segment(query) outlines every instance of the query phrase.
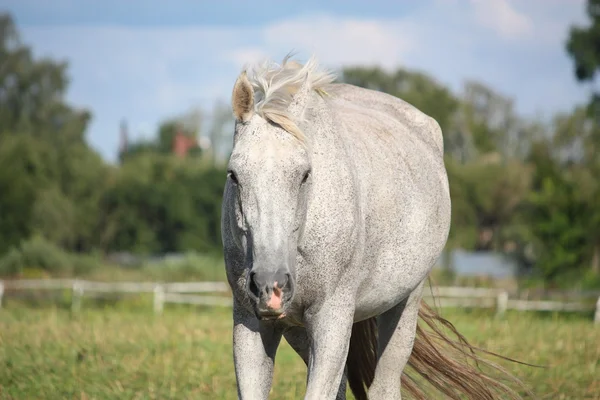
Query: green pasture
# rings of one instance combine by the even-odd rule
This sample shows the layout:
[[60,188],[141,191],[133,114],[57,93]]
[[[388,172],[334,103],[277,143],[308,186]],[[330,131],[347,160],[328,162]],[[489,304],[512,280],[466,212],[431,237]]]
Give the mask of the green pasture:
[[[210,309],[181,306],[167,306],[162,316],[154,316],[146,305],[126,307],[84,307],[78,315],[57,307],[36,308],[27,307],[11,301],[0,312],[0,399],[236,399],[231,350],[231,319],[229,309]],[[500,319],[484,312],[454,311],[443,312],[475,345],[524,361],[549,366],[545,369],[502,363],[529,385],[541,399],[600,399],[600,327],[594,326],[588,316],[566,316],[511,313]],[[302,399],[305,385],[305,366],[283,340],[277,357],[272,399]]]

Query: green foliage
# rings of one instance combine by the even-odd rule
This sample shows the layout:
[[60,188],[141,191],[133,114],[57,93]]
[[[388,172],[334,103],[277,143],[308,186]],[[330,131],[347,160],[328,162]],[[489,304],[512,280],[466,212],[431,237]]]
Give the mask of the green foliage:
[[70,254],[70,260],[72,267],[72,275],[76,277],[80,277],[82,278],[88,276],[94,272],[104,268],[104,264],[99,256],[95,254]]
[[11,248],[0,260],[0,276],[16,276],[20,275],[23,271],[23,258],[20,250],[16,248]]
[[36,60],[32,57],[30,49],[21,43],[11,17],[5,14],[0,17],[0,52],[3,62],[0,72],[0,90],[3,94],[0,100],[0,201],[0,255],[34,234],[43,235],[56,244],[70,250],[89,250],[96,245],[94,234],[97,223],[97,201],[103,186],[103,178],[106,168],[100,157],[85,143],[84,133],[90,117],[89,112],[72,109],[62,100],[68,85],[67,64],[46,59]]
[[[576,181],[580,186],[587,218],[585,226],[586,231],[587,253],[590,259],[591,268],[596,277],[593,281],[600,282],[600,235],[600,186],[596,177],[600,174],[600,112],[600,95],[594,86],[594,92],[587,107],[580,107],[576,109],[572,116],[563,117],[562,129],[557,136],[558,143],[563,149],[568,146],[571,156],[570,160],[577,164]],[[571,27],[566,45],[566,50],[573,60],[575,77],[579,82],[593,84],[600,67],[600,48],[598,44],[600,40],[600,0],[588,0],[586,9],[590,24],[586,27],[576,26]]]
[[138,257],[135,263],[125,266],[114,264],[108,259],[102,259],[100,255],[76,255],[73,262],[73,275],[83,279],[95,281],[181,282],[194,281],[226,281],[224,262],[222,254],[217,252],[212,253],[200,253],[191,251],[181,254],[166,255],[160,258],[150,257]]
[[18,275],[27,269],[39,269],[55,275],[62,275],[69,272],[72,265],[70,256],[60,248],[54,245],[40,236],[35,236],[30,239],[22,242],[19,248],[12,248],[0,261],[0,275],[11,276]]
[[38,236],[35,236],[28,240],[22,243],[20,248],[21,256],[21,262],[24,268],[27,267],[33,267],[42,269],[51,273],[63,273],[67,271],[71,265],[68,254],[58,247],[52,244],[43,238]]
[[68,253],[61,248],[39,235],[34,235],[29,239],[21,242],[20,246],[11,248],[10,251],[0,258],[0,277],[42,278],[52,276],[62,276],[66,277],[71,276],[80,277],[88,275],[101,268],[102,264],[101,258],[95,254],[86,254]]
[[35,233],[43,235],[56,244],[71,250],[89,250],[97,245],[95,230],[98,224],[98,204],[107,175],[107,168],[97,154],[83,144],[77,143],[58,147],[52,140],[25,134],[0,136],[0,210],[0,254]]
[[91,251],[99,246],[99,239],[97,229],[99,225],[101,216],[98,214],[101,198],[105,190],[110,176],[108,167],[97,153],[84,144],[75,143],[64,147],[61,151],[62,155],[59,159],[58,167],[61,175],[59,181],[60,189],[73,205],[74,226],[73,224],[74,240],[67,249],[75,251]]
[[529,192],[532,172],[530,167],[516,160],[501,163],[497,155],[492,154],[485,157],[481,157],[469,164],[460,164],[452,160],[447,160],[447,169],[449,174],[451,195],[453,200],[452,220],[454,228],[460,228],[451,232],[451,244],[453,239],[459,237],[456,241],[462,248],[477,250],[502,250],[506,237],[505,231],[509,228],[513,220],[514,212]]
[[191,160],[180,160],[173,157],[157,154],[148,154],[130,160],[123,164],[104,194],[100,208],[105,218],[103,222],[104,246],[106,250],[118,251],[131,250],[144,254],[178,252],[191,250],[208,251],[220,248],[220,208],[225,179],[225,170],[198,165]]
[[225,268],[223,263],[222,256],[216,256],[194,252],[186,252],[183,256],[170,259],[169,258],[157,263],[147,264],[143,266],[140,272],[149,279],[166,282],[171,281],[192,281],[196,280],[205,281],[226,281]]
[[542,189],[531,194],[528,210],[531,220],[536,222],[531,228],[535,238],[534,250],[537,256],[537,270],[547,282],[556,283],[561,277],[561,273],[580,271],[586,267],[584,249],[586,239],[585,220],[585,205],[578,201],[577,188],[572,182],[563,178],[554,180],[547,178],[542,182]]
[[57,246],[63,246],[67,248],[72,248],[75,238],[76,223],[75,208],[71,200],[62,193],[55,185],[45,190],[38,190],[37,198],[32,208],[31,213],[30,225],[33,233],[44,237]]
[[[66,251],[84,253],[98,250],[109,251],[129,251],[146,254],[192,250],[212,251],[220,247],[220,200],[225,179],[225,172],[200,158],[201,152],[192,152],[182,161],[171,155],[174,134],[179,131],[192,136],[199,135],[201,116],[196,110],[170,119],[159,125],[156,140],[131,145],[120,166],[112,169],[86,143],[84,133],[90,114],[86,111],[75,111],[62,100],[68,84],[67,63],[33,59],[29,48],[21,43],[11,17],[4,14],[0,20],[0,53],[4,62],[0,77],[2,95],[0,107],[0,237],[0,256],[15,247],[29,246],[29,237],[43,237],[47,244]],[[74,267],[76,271],[87,271],[95,264],[94,258],[77,260]],[[52,268],[41,259],[34,262],[43,269]],[[16,253],[10,252],[13,261]]]
[[0,71],[0,91],[2,95],[0,99],[0,135],[11,133],[28,133],[39,137],[44,136],[49,136],[59,140],[66,138],[71,141],[83,142],[83,133],[90,116],[87,111],[76,111],[62,102],[62,98],[67,88],[68,80],[66,75],[67,63],[45,59],[34,60],[31,50],[22,44],[11,16],[7,14],[0,14],[0,57],[2,64]]
[[536,168],[532,178],[532,189],[518,208],[509,236],[519,244],[513,255],[531,279],[539,279],[552,287],[589,286],[598,281],[593,275],[600,276],[594,264],[594,254],[598,247],[598,231],[600,227],[598,193],[598,183],[581,164],[559,161],[564,153],[554,138],[534,144],[529,161]]
[[35,203],[38,191],[43,190],[51,186],[57,178],[57,170],[48,167],[56,163],[56,154],[42,143],[31,136],[19,135],[6,135],[0,137],[0,255],[14,245],[18,245],[20,241],[30,236],[32,229],[30,221],[33,207]]
[[590,25],[586,27],[574,26],[570,28],[569,37],[566,44],[566,50],[573,59],[574,63],[574,72],[577,79],[581,81],[592,81],[600,67],[600,49],[597,44],[600,42],[600,0],[588,0],[586,8],[587,14],[590,20]]

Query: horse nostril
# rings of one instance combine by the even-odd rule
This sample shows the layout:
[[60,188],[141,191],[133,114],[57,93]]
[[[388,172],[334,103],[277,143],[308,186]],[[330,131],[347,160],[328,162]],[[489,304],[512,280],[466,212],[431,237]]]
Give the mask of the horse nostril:
[[278,270],[274,275],[272,279],[273,280],[273,284],[279,289],[284,289],[287,285],[289,281],[290,276],[289,273],[285,272],[285,270]]
[[287,296],[291,296],[293,283],[291,274],[284,269],[281,269],[274,273],[270,271],[249,271],[246,290],[251,299],[256,302],[268,301],[274,294],[278,297],[282,297],[282,291]]
[[257,284],[256,283],[255,279],[256,273],[254,272],[250,272],[249,277],[249,284],[248,288],[250,293],[257,298],[259,298],[259,289]]
[[291,288],[291,284],[292,282],[290,273],[285,273],[284,277],[279,287],[285,290],[289,290]]

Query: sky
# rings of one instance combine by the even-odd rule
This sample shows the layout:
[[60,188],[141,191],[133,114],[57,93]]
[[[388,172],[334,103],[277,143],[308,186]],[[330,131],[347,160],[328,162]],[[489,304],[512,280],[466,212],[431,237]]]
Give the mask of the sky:
[[424,71],[459,94],[466,79],[478,80],[515,101],[516,110],[524,115],[548,117],[559,111],[568,111],[588,97],[589,89],[574,80],[572,63],[564,47],[570,25],[587,23],[584,0],[334,0],[273,1],[269,0],[237,1],[169,0],[0,0],[0,11],[11,12],[25,43],[32,46],[35,55],[68,61],[71,84],[65,99],[72,105],[89,109],[94,116],[87,133],[88,142],[108,161],[115,161],[118,151],[120,121],[126,118],[131,139],[153,137],[160,121],[200,106],[208,112],[217,101],[229,103],[233,83],[244,66],[268,58],[279,62],[292,49],[302,61],[314,54],[323,66],[336,70],[344,66],[380,66],[389,70],[401,67]]

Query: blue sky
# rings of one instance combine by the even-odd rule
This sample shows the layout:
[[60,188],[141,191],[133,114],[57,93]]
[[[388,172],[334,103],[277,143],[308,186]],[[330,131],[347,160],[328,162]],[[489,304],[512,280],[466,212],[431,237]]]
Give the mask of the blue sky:
[[73,105],[90,109],[94,117],[87,134],[89,142],[108,160],[115,160],[119,140],[118,129],[121,118],[127,118],[132,138],[153,136],[159,121],[199,106],[209,111],[216,100],[228,102],[233,82],[244,65],[266,57],[279,60],[292,49],[303,59],[314,53],[325,66],[336,69],[344,65],[379,65],[389,69],[401,66],[426,71],[459,93],[466,78],[479,80],[515,100],[515,107],[523,114],[548,116],[557,111],[568,110],[586,98],[588,90],[575,82],[570,61],[564,49],[568,28],[572,23],[585,23],[584,0],[394,0],[271,1],[131,0],[3,0],[0,9],[11,12],[26,43],[32,45],[36,55],[68,60],[71,83],[67,98]]

